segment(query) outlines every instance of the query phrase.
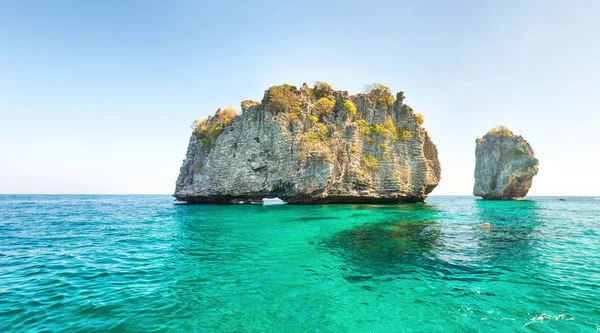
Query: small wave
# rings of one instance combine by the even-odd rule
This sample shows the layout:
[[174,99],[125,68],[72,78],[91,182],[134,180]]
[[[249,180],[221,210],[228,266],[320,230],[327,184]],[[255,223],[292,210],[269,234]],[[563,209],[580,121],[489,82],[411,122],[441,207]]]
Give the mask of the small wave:
[[531,321],[523,325],[525,327],[536,322],[541,322],[543,323],[549,321],[554,321],[563,320],[570,321],[574,320],[574,317],[567,314],[561,314],[554,316],[548,315],[543,313],[539,315],[539,316],[531,318]]
[[286,204],[286,202],[277,197],[275,198],[264,198],[262,199],[263,203],[263,206],[276,205],[282,205]]

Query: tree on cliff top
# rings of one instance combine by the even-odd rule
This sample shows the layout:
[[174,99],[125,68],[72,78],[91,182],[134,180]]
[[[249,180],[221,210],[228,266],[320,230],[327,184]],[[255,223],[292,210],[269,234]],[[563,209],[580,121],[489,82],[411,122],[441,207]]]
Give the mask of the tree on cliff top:
[[395,99],[391,92],[390,88],[384,85],[377,83],[373,83],[371,84],[365,85],[365,93],[370,97],[375,99],[378,103],[387,107],[391,107],[394,103]]
[[289,111],[296,112],[300,111],[301,107],[301,100],[298,94],[298,89],[294,86],[287,84],[283,84],[285,85],[273,86],[266,91],[263,103],[267,104],[270,108],[277,112],[282,112]]

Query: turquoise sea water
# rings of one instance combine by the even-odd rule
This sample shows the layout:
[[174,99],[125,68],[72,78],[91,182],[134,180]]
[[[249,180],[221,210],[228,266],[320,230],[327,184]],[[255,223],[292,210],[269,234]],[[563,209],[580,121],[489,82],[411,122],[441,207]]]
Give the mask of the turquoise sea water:
[[600,330],[600,201],[593,198],[569,198],[564,203],[552,197],[513,202],[483,201],[470,197],[430,197],[426,204],[390,206],[354,205],[292,206],[253,206],[175,205],[170,196],[0,196],[0,332],[434,332],[595,332]]

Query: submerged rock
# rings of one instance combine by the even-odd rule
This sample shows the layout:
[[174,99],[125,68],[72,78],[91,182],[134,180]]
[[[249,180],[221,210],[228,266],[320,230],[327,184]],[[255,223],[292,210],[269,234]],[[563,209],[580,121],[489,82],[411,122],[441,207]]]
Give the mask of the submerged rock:
[[358,265],[361,271],[370,271],[374,269],[376,274],[380,274],[385,271],[394,275],[402,272],[406,264],[414,265],[414,263],[434,258],[427,253],[434,251],[440,244],[443,235],[438,222],[434,220],[399,220],[374,223],[368,223],[338,232],[320,242],[321,248],[333,251],[338,255]]
[[289,85],[275,86],[266,91],[262,102],[242,101],[242,114],[238,116],[232,108],[217,111],[216,115],[204,120],[195,122],[186,157],[181,167],[174,196],[179,200],[194,203],[226,203],[244,201],[257,201],[265,197],[278,197],[289,203],[394,203],[423,201],[438,184],[441,171],[436,147],[422,127],[423,118],[402,102],[404,98],[402,91],[395,99],[386,86],[373,85],[368,93],[350,96],[346,91],[334,91],[325,83],[317,82],[313,89],[304,84],[300,89]]
[[474,195],[487,199],[521,199],[526,195],[532,184],[532,180],[538,171],[538,161],[534,156],[533,150],[527,141],[521,136],[517,136],[506,128],[501,126],[492,130],[476,141],[476,159]]

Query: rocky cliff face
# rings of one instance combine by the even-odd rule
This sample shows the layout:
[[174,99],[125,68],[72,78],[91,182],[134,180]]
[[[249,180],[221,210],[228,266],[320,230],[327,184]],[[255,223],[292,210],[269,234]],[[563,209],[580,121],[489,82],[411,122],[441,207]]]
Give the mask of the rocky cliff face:
[[221,203],[259,201],[265,197],[278,197],[290,203],[395,203],[423,201],[440,181],[440,166],[435,145],[421,126],[422,118],[403,102],[404,97],[402,91],[394,98],[387,87],[377,85],[368,93],[349,96],[347,92],[332,90],[327,84],[317,83],[313,89],[304,84],[300,89],[287,85],[271,87],[265,94],[262,102],[242,101],[242,115],[237,115],[230,109],[219,110],[213,117],[195,123],[195,129],[190,139],[186,157],[181,167],[174,196],[179,200],[191,203]]
[[527,141],[521,136],[516,136],[506,128],[501,127],[491,131],[476,141],[476,161],[474,195],[483,197],[485,199],[520,199],[526,195],[532,184],[532,180],[538,171],[538,161],[534,156],[533,150]]

